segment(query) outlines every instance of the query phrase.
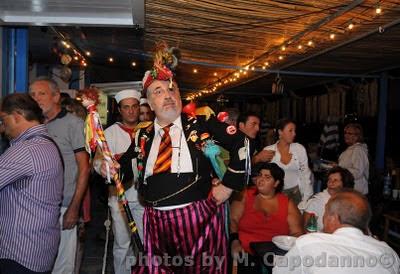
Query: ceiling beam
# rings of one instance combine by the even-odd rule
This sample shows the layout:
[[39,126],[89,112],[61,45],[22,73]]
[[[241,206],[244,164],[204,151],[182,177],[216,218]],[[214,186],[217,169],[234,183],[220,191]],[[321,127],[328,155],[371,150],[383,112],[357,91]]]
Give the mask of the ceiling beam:
[[23,13],[19,14],[11,14],[5,15],[1,18],[4,24],[11,25],[23,25],[42,26],[51,25],[90,26],[130,26],[134,25],[130,14],[120,14],[120,16],[115,15],[111,17],[109,14],[87,14],[65,13],[57,15],[55,13],[49,14],[44,13],[40,13],[40,15],[34,15],[30,13]]
[[144,28],[145,26],[145,0],[131,0],[131,5],[132,21],[134,26],[137,27]]

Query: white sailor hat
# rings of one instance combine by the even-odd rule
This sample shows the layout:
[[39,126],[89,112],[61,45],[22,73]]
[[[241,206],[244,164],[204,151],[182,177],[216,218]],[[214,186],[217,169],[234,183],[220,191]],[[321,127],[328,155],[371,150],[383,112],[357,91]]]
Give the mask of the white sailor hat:
[[121,100],[128,98],[133,98],[139,101],[140,101],[141,95],[137,90],[133,89],[128,89],[120,91],[115,95],[115,98],[118,104]]

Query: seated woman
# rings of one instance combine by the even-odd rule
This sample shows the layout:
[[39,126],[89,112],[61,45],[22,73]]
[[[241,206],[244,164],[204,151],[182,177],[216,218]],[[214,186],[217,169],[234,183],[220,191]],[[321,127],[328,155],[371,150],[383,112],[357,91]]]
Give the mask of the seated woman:
[[[284,172],[276,163],[262,163],[259,169],[259,173],[255,178],[255,186],[250,187],[242,192],[239,199],[232,202],[231,209],[231,236],[230,240],[231,244],[232,255],[236,257],[243,251],[249,254],[249,258],[248,267],[238,265],[238,273],[257,273],[261,271],[259,260],[253,256],[253,252],[250,247],[250,242],[258,242],[271,241],[273,236],[282,235],[286,235],[299,236],[303,234],[303,225],[301,215],[296,205],[285,195],[280,193],[283,187],[284,181]],[[252,263],[257,264],[251,268]]]
[[318,231],[323,231],[323,217],[325,210],[325,206],[331,196],[335,195],[339,191],[344,188],[354,188],[354,178],[350,171],[346,169],[339,166],[337,166],[328,170],[328,177],[327,188],[323,191],[314,195],[307,201],[303,216],[304,220],[304,225],[307,226],[312,212],[315,214],[317,218]]

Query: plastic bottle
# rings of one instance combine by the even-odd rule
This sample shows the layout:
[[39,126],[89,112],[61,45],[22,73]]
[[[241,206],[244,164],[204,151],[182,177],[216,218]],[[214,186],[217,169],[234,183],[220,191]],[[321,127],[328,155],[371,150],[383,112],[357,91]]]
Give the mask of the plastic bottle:
[[392,187],[392,183],[391,180],[392,180],[390,172],[388,172],[386,176],[385,174],[383,185],[383,196],[387,198],[390,198],[391,196]]
[[310,232],[316,232],[318,231],[318,227],[317,218],[315,214],[315,213],[311,212],[313,213],[310,213],[310,218],[307,225],[307,231]]

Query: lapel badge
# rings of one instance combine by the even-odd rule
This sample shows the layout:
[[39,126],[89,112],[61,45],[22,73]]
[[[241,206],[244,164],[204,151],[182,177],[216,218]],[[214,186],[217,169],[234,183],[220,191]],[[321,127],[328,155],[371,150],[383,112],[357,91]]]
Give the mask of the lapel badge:
[[187,137],[187,141],[190,140],[193,142],[196,142],[198,138],[197,133],[197,131],[196,130],[192,130],[190,133],[188,139]]

